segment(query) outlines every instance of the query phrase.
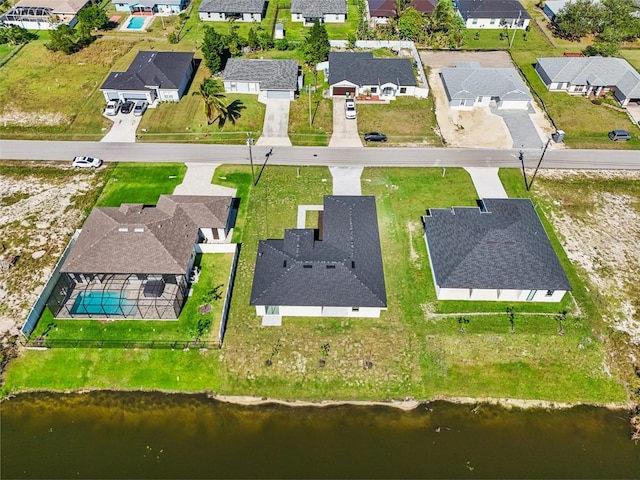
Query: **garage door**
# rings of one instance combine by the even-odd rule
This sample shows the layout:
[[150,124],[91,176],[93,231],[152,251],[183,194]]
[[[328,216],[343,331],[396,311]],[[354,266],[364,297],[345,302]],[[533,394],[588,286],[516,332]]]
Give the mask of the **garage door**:
[[270,99],[284,99],[288,100],[291,98],[290,93],[290,91],[286,91],[268,90],[267,93],[267,98]]
[[116,92],[107,92],[108,100],[118,100],[119,98],[118,93]]
[[125,99],[126,100],[130,100],[134,101],[139,100],[147,100],[147,96],[144,94],[137,94],[129,93],[124,95]]
[[333,87],[333,94],[334,96],[339,95],[346,95],[348,92],[351,96],[355,96],[356,91],[356,87]]

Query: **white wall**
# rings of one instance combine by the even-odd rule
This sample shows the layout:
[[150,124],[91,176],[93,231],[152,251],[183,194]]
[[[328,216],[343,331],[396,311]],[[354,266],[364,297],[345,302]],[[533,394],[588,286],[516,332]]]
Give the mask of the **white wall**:
[[507,101],[506,100],[498,103],[498,108],[506,110],[528,110],[530,102],[526,100],[521,100],[515,101],[517,100]]
[[177,90],[159,90],[159,100],[162,101],[178,102],[179,100],[179,94]]
[[195,249],[196,253],[231,253],[235,252],[236,247],[236,243],[199,243],[195,245]]
[[[350,307],[334,307],[308,306],[279,306],[278,315],[283,317],[287,316],[310,317],[339,317],[362,318],[379,318],[382,309],[371,307],[360,307],[357,311],[353,311]],[[256,315],[261,316],[267,315],[265,306],[256,306]]]
[[547,290],[540,290],[536,291],[532,299],[526,300],[530,294],[531,290],[502,290],[494,289],[442,288],[436,287],[436,293],[438,300],[463,300],[478,301],[482,300],[493,301],[511,301],[524,302],[528,301],[535,302],[560,302],[567,291],[561,290],[553,291],[552,295],[547,296]]
[[325,14],[323,17],[323,21],[326,23],[344,23],[345,21],[345,17],[347,17],[343,14]]
[[260,82],[246,82],[225,80],[224,83],[225,91],[228,93],[234,92],[239,93],[260,94]]
[[[501,18],[494,19],[468,19],[466,22],[466,27],[470,29],[477,29],[481,28],[488,29],[501,29],[504,27],[500,24]],[[518,29],[522,30],[526,29],[529,24],[529,19],[524,19],[522,26],[516,26],[516,19],[507,19],[509,29]]]
[[[205,21],[226,21],[227,17],[225,13],[221,12],[199,12],[199,16],[200,20]],[[235,21],[240,22],[260,22],[262,19],[262,15],[258,13],[242,13],[242,15],[240,18],[236,18]]]

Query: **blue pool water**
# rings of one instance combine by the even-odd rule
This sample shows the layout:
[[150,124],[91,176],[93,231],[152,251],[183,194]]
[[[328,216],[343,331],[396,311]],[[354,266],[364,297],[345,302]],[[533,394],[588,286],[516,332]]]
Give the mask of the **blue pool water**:
[[128,24],[126,28],[129,29],[142,29],[145,19],[144,17],[131,17]]
[[134,311],[137,304],[135,301],[126,299],[124,295],[118,292],[103,291],[105,292],[95,291],[93,292],[83,292],[78,295],[71,309],[71,314],[78,315],[88,314],[125,315],[131,315]]

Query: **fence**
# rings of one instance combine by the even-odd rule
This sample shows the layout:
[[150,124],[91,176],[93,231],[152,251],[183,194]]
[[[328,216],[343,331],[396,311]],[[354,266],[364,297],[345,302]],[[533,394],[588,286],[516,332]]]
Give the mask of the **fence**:
[[229,244],[234,246],[234,256],[228,280],[226,297],[224,302],[220,325],[218,333],[218,339],[219,345],[221,348],[226,329],[228,314],[232,293],[240,250],[240,244]]
[[28,315],[27,318],[20,331],[27,340],[34,329],[46,305],[46,303],[60,277],[60,269],[66,259],[71,248],[76,241],[80,233],[80,230],[76,230],[56,265],[52,273]]
[[51,339],[44,337],[38,337],[33,339],[27,344],[27,348],[99,348],[144,349],[157,349],[174,350],[197,349],[220,348],[221,343],[218,341],[178,340],[112,340],[70,339]]

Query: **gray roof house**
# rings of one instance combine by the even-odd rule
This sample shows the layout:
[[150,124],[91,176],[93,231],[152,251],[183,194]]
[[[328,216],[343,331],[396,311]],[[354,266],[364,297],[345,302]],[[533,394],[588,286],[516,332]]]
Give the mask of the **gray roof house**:
[[55,29],[60,24],[66,24],[72,27],[76,25],[78,13],[90,0],[21,0],[18,2],[6,2],[11,7],[5,13],[0,16],[0,24],[14,25],[28,29],[35,30],[48,30]]
[[298,88],[299,76],[299,63],[295,60],[271,60],[232,58],[227,61],[222,77],[226,92],[258,94],[263,95],[269,98],[294,100]]
[[232,20],[242,22],[259,22],[263,19],[266,7],[266,0],[203,0],[198,10],[201,21],[223,21]]
[[295,22],[303,22],[304,26],[311,26],[317,20],[321,23],[343,23],[347,17],[347,0],[291,0],[290,13],[291,11],[291,20]]
[[526,29],[530,22],[530,16],[524,6],[517,0],[454,0],[455,5],[459,16],[463,19],[467,28],[474,29],[484,28],[493,29],[501,29],[505,26],[510,29]]
[[137,14],[152,15],[157,13],[166,14],[178,14],[184,10],[190,1],[188,0],[112,0],[113,5],[117,11],[122,11],[129,12],[133,14]]
[[193,52],[139,51],[126,72],[111,72],[100,88],[106,101],[118,99],[123,100],[145,100],[150,103],[157,101],[179,101],[190,82],[194,72]]
[[632,102],[640,102],[640,74],[626,60],[619,58],[594,56],[596,57],[556,57],[538,58],[535,70],[550,91],[564,91],[569,93],[590,96],[598,96],[608,91],[612,92],[617,100],[623,107]]
[[499,109],[521,109],[525,110],[529,108],[532,97],[526,85],[515,68],[483,68],[476,62],[459,62],[454,67],[444,68],[440,71],[440,76],[451,107],[462,107],[489,106],[493,101]]
[[455,207],[448,209],[429,209],[422,220],[437,298],[441,300],[482,300],[559,302],[571,286],[530,199],[484,199],[478,201],[479,207]]
[[47,303],[56,317],[67,318],[137,318],[176,319],[183,305],[196,253],[196,245],[202,243],[227,242],[232,225],[234,208],[230,197],[161,195],[156,206],[137,204],[123,204],[119,207],[97,207],[93,209],[60,269],[61,275]]
[[385,99],[393,99],[398,95],[414,96],[417,84],[411,61],[406,58],[374,58],[372,52],[330,52],[328,60],[328,80],[331,96],[346,95],[356,96],[366,92]]
[[250,301],[259,316],[277,318],[278,325],[282,316],[309,316],[378,317],[387,306],[386,292],[375,202],[374,196],[325,196],[318,229],[286,229],[284,239],[263,240],[259,242]]

